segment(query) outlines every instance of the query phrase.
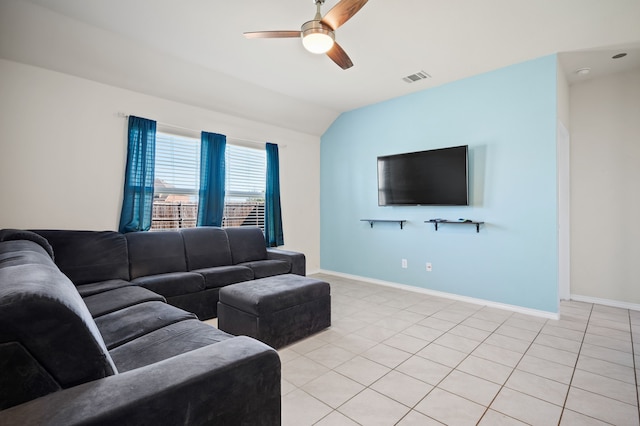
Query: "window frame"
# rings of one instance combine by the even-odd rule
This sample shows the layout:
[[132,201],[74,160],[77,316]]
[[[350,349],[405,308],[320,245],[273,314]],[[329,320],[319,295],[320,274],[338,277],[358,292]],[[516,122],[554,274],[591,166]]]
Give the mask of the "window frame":
[[[182,228],[197,226],[197,211],[199,202],[200,138],[195,132],[181,131],[159,125],[156,134],[156,175],[154,179],[154,189],[153,210],[151,231],[178,230]],[[257,226],[264,232],[265,222],[266,168],[266,147],[257,143],[247,142],[237,139],[227,138],[225,154],[225,202],[222,227]],[[181,187],[159,187],[156,182],[162,178],[158,177],[158,142],[161,138],[167,140],[176,139],[184,141],[189,140],[197,145],[197,158],[192,162],[196,164],[191,174],[195,176],[195,188]],[[247,175],[247,168],[238,172],[235,168],[234,162],[239,161],[243,156],[248,165],[256,165],[256,157],[260,157],[260,166],[253,168],[249,167],[249,174],[253,174],[253,182],[260,181],[262,189],[257,191],[245,190],[231,189],[230,181],[236,177]],[[160,213],[160,207],[163,202],[157,198],[159,193],[179,196],[184,195],[190,196],[194,201],[167,202],[165,209],[174,211],[176,216],[167,216]],[[244,211],[242,216],[235,216],[230,210],[234,207]],[[175,226],[163,227],[158,224],[172,222]],[[246,154],[254,150],[258,155]],[[246,210],[248,207],[252,208],[247,214]],[[246,151],[240,154],[233,151]],[[243,221],[238,224],[239,219]]]

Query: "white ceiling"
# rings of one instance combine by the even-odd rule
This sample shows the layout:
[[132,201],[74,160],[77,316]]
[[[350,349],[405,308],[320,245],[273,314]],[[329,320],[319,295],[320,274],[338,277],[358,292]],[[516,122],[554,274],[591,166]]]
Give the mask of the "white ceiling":
[[[336,31],[336,39],[355,63],[352,69],[342,70],[325,56],[306,53],[299,39],[246,40],[241,34],[246,31],[273,30],[298,30],[302,23],[313,18],[315,11],[313,0],[178,0],[0,0],[0,58],[26,63],[133,90],[320,136],[340,113],[371,104],[538,57],[558,53],[571,83],[576,81],[575,68],[592,67],[592,76],[640,66],[640,0],[370,0],[356,16]],[[402,77],[424,70],[433,78],[409,84],[402,81]],[[629,53],[627,57],[613,61],[610,56],[623,50]],[[338,0],[326,0],[323,13],[335,5]]]

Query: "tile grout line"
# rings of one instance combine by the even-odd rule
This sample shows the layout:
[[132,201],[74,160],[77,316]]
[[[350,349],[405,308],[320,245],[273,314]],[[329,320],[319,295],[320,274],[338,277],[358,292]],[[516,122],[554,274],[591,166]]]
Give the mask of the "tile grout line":
[[[366,386],[363,390],[359,392],[348,400],[344,402],[341,406],[345,404],[354,398],[361,393],[366,389],[368,389],[392,400],[404,406],[409,408],[409,411],[398,420],[396,424],[400,422],[408,415],[415,410],[419,413],[424,414],[416,410],[415,407],[431,393],[437,386],[437,384],[433,386],[433,387],[426,395],[413,405],[409,406],[386,395],[382,394],[374,389],[370,389],[369,387],[381,379],[378,379],[370,385]],[[414,353],[408,352],[398,348],[397,349],[410,354],[409,359],[414,356],[421,357],[417,353],[434,343],[433,339],[432,341],[427,342],[427,344],[419,349]],[[457,323],[446,331],[440,330],[436,330],[442,332],[438,338],[444,335],[467,319],[473,316],[477,311],[471,314],[470,314],[461,321]],[[423,320],[431,317],[437,313],[447,308],[449,305],[425,317]],[[407,361],[405,360],[393,368],[391,368],[390,372],[386,373],[383,377],[390,373],[392,371],[397,371],[396,368],[400,365]],[[453,366],[452,371],[469,356],[468,355],[454,367]],[[431,384],[416,378],[413,379],[419,380],[428,385],[432,386]],[[406,328],[408,328],[415,325],[419,325],[419,322],[415,322],[410,326]],[[438,384],[442,382],[451,372],[449,372]],[[426,415],[428,417],[440,423],[438,420],[430,416]],[[383,365],[373,360],[368,360],[375,363],[381,365]],[[352,418],[346,416],[351,420],[357,423],[359,423]],[[395,334],[400,334],[405,330],[403,329]],[[407,308],[402,309],[402,311],[412,312],[414,311],[407,311]],[[378,344],[384,344],[384,342],[378,342]],[[405,374],[406,373],[398,372],[401,374]],[[411,337],[416,337],[414,336],[407,335]],[[336,371],[337,374],[342,374]],[[361,356],[359,354],[355,356]],[[348,377],[343,375],[343,377]],[[410,307],[414,305],[408,306]]]
[[580,356],[591,318],[593,312],[594,306],[592,303],[590,308],[582,338],[576,359],[573,368],[569,382],[567,390],[563,404],[560,419],[559,417],[558,425],[560,425],[563,416],[566,409],[566,405],[568,400],[568,396],[571,390],[572,385],[574,376],[576,371],[578,362],[579,362]]
[[[404,406],[409,408],[409,410],[405,415],[401,417],[398,421],[399,422],[412,412],[419,403],[425,398],[443,381],[448,377],[451,372],[450,372],[433,387],[426,395],[412,406],[409,406],[386,395],[382,394],[374,389],[370,388],[371,385],[375,383],[381,379],[378,379],[369,385],[365,386],[365,388],[356,394],[340,405],[341,406],[346,404],[358,395],[365,391],[364,390],[368,389],[392,400]],[[441,337],[466,320],[472,317],[475,313],[479,312],[482,308],[481,308],[476,311],[468,315],[463,319],[447,330],[446,331],[440,330],[436,330],[442,332],[438,338]],[[433,339],[432,341],[427,342],[425,346],[422,347],[414,353],[403,351],[411,355],[411,357],[416,356],[421,357],[417,353],[422,350],[423,350],[430,345],[434,343]],[[455,370],[457,366],[459,366],[464,360],[468,358],[471,353],[469,353],[454,367],[452,367],[451,371]],[[441,311],[447,308],[447,306],[425,317],[424,319],[429,318]],[[332,368],[330,370],[348,379],[353,380]],[[494,331],[476,346],[476,348],[492,335],[496,331]],[[369,360],[369,359],[365,357],[368,360],[384,367],[390,368],[373,360]],[[389,369],[391,370],[382,377],[386,376],[388,374],[392,371],[396,371],[396,367]],[[507,319],[503,320],[500,325],[504,324],[505,321],[513,315],[510,315]],[[328,413],[328,414],[318,421],[320,421],[332,413]],[[333,409],[333,407],[329,407],[334,411],[338,411],[338,408]],[[357,423],[359,423],[348,416],[346,417]],[[437,421],[438,420],[427,415],[427,417]],[[430,383],[422,382],[430,386],[432,386]],[[411,324],[414,325],[419,325],[418,322]],[[400,331],[395,334],[401,334],[403,330]],[[377,344],[384,344],[384,342],[377,342]],[[406,307],[405,309],[400,309],[403,311],[407,311]],[[357,332],[357,329],[356,331],[348,334],[353,334]],[[319,400],[321,402],[326,405],[328,405],[324,402]],[[306,353],[301,355],[306,357]],[[360,356],[362,354],[356,354],[356,356]],[[309,395],[317,399],[313,395]],[[402,351],[402,349],[396,348],[397,349]],[[413,312],[412,310],[407,312]],[[423,326],[429,328],[431,327]],[[410,335],[409,335],[411,337],[415,337]],[[305,390],[301,389],[303,392]],[[469,400],[471,402],[475,402],[470,400]],[[405,374],[400,372],[398,373]],[[401,365],[401,363],[397,365]],[[461,397],[465,399],[467,398]]]
[[[450,372],[445,375],[437,384],[433,385],[433,388],[422,398],[411,407],[409,412],[399,420],[396,424],[406,417],[411,411],[416,411],[420,413],[422,412],[415,410],[415,408],[418,405],[435,389],[436,389],[438,385],[444,381],[461,363],[469,357],[470,353],[469,353],[457,364],[453,367],[452,367]],[[466,320],[470,318],[477,312],[483,308],[480,308],[479,310],[469,315],[463,319],[447,330],[442,332],[442,334],[437,338],[439,338],[448,333],[454,328],[456,327]],[[412,355],[415,356],[420,356],[416,354],[434,343],[434,341],[430,341],[429,343]],[[446,307],[426,317],[425,319],[431,317],[435,314],[446,308]],[[441,423],[440,421],[432,417],[425,414],[429,418]],[[477,345],[474,349],[481,344],[490,336],[487,336],[484,340]],[[453,349],[445,346],[443,346],[449,349]],[[431,386],[428,382],[427,384]]]
[[[466,360],[471,356],[474,350],[478,348],[481,344],[485,343],[487,339],[493,335],[507,320],[513,316],[513,312],[509,317],[505,318],[493,332],[492,332],[475,346],[473,350],[467,354],[464,358],[453,367],[452,367],[450,372],[446,375],[435,385],[434,385],[432,390],[428,393],[410,409],[414,410],[417,405],[421,402],[435,389],[454,371]],[[475,313],[479,312],[482,308],[477,311],[469,315],[448,330],[443,332],[440,337],[445,334],[450,332],[454,328],[460,325],[465,321],[470,318],[472,318]],[[495,397],[492,400],[485,408],[477,423],[479,423],[485,415],[488,410]],[[452,394],[476,404],[481,405],[465,397],[456,394]],[[474,375],[469,373],[464,373],[478,378],[492,382],[491,381]],[[421,349],[422,350],[430,345],[434,343],[434,341],[430,341],[428,345]],[[496,397],[502,388],[502,384],[500,390],[496,393]],[[442,389],[444,392],[450,392],[446,390]],[[446,347],[449,349],[456,350],[456,349]],[[427,317],[427,318],[431,317],[433,314]],[[460,337],[465,337],[463,336],[457,336]],[[476,327],[468,326],[474,328]],[[416,354],[413,355],[420,356]],[[491,361],[490,359],[486,361]],[[428,416],[430,418],[434,418],[429,416]],[[511,418],[511,416],[506,416]],[[437,421],[437,419],[433,419]],[[492,322],[494,321],[489,321]],[[477,329],[480,330],[482,329]],[[485,331],[487,330],[482,330]],[[510,336],[505,336],[508,337]],[[474,339],[469,339],[472,340]],[[486,343],[489,344],[491,343]],[[483,359],[485,358],[480,358]]]
[[[587,370],[578,369],[577,366],[583,346],[587,337],[589,328],[592,320],[596,321],[599,319],[591,317],[596,308],[597,304],[591,304],[591,308],[588,319],[587,324],[576,362],[572,375],[570,383],[570,390],[573,382],[573,378],[577,370],[586,371],[592,374],[615,380],[619,380],[618,379]],[[634,379],[636,391],[636,396],[638,399],[638,382],[635,367],[635,361],[632,330],[631,325],[631,311],[626,308],[630,329],[630,333],[631,353],[633,366],[632,369],[634,375]],[[576,387],[577,389],[609,399],[615,400],[624,404],[632,405],[615,397],[601,394],[595,391]],[[607,421],[582,413],[579,414],[607,424],[612,424]],[[619,365],[617,362],[599,358],[593,358],[595,359]],[[589,343],[593,346],[604,348],[609,348],[599,344]],[[637,404],[638,417],[637,420],[640,421],[640,408]],[[614,348],[610,350],[622,352],[627,352]],[[592,358],[590,356],[584,355],[588,358]],[[605,328],[610,328],[605,326],[601,326]]]
[[[401,402],[397,401],[392,398],[378,392],[374,389],[371,389],[370,386],[374,383],[381,379],[375,380],[371,385],[365,385],[360,383],[336,370],[335,369],[345,363],[342,363],[337,366],[329,369],[331,371],[345,378],[353,381],[365,387],[342,403],[336,408],[330,406],[326,403],[313,395],[310,394],[300,387],[295,386],[298,389],[327,406],[332,410],[313,424],[316,424],[324,419],[330,415],[334,412],[337,412],[355,423],[360,424],[360,423],[348,416],[339,411],[338,409],[346,404],[368,389],[394,401],[404,406],[409,408],[409,412],[400,418],[398,422],[400,421],[413,410],[413,407],[409,407]],[[363,357],[368,360],[384,367],[390,368],[373,360]],[[343,337],[357,333],[359,329],[350,332]],[[395,371],[395,367],[382,376],[382,377],[386,376],[390,371]],[[362,355],[362,353],[354,354],[354,358]],[[307,354],[299,354],[307,359]],[[376,342],[376,346],[384,343],[382,342]],[[415,352],[414,354],[404,351],[412,356],[415,356]],[[326,342],[324,346],[334,343]],[[432,342],[430,342],[419,350],[421,350]],[[396,332],[396,334],[400,334],[403,330]],[[406,311],[406,308],[399,310]],[[418,324],[415,323],[411,325]],[[397,348],[395,349],[402,350]]]
[[[486,414],[495,399],[500,391],[504,388],[504,385],[509,379],[524,356],[535,340],[541,333],[544,326],[548,324],[548,320],[546,320],[540,328],[537,333],[535,338],[531,340],[526,350],[522,354],[517,364],[513,367],[504,365],[512,369],[508,377],[506,378],[504,383],[500,387],[500,388],[492,400],[486,407],[482,415],[479,419],[478,424]],[[472,355],[473,350],[467,354],[462,360],[453,367],[451,367],[451,371],[440,380],[437,384],[433,385],[433,389],[426,394],[425,396],[412,406],[408,406],[405,404],[383,394],[382,395],[405,406],[410,408],[410,411],[397,421],[399,422],[403,420],[411,411],[414,411],[416,406],[421,402],[441,383],[461,364]],[[474,350],[482,344],[493,335],[497,333],[495,332],[511,318],[513,317],[514,313],[513,313],[507,317],[499,323],[498,327],[488,335],[488,336],[478,343],[474,349]],[[451,330],[460,325],[465,321],[473,317],[474,315],[482,310],[482,307],[476,311],[468,315],[463,319],[447,330],[446,331],[440,330],[436,331],[442,331],[442,334],[438,338],[450,332]],[[435,343],[435,340],[432,340],[419,350],[414,353],[406,352],[414,356],[421,356],[416,353],[422,350]],[[366,389],[369,389],[371,385],[369,385],[348,400],[344,402],[341,406],[345,404],[349,401],[354,398],[361,393]],[[455,394],[453,394],[466,400],[479,405],[478,403],[462,396]],[[430,317],[443,310],[447,308],[445,307],[429,315],[425,319]],[[484,380],[488,380],[481,377],[468,373],[464,373]],[[513,419],[518,420],[518,419],[504,413],[500,413],[506,416]],[[509,350],[499,346],[493,345],[490,343],[486,343],[492,346],[496,346],[497,348]],[[339,372],[332,369],[336,373],[341,375],[344,377],[349,378]],[[496,362],[485,358],[480,357],[480,358],[491,362]],[[507,337],[512,337],[507,335],[503,335],[499,333],[496,334]],[[486,331],[472,326],[467,327],[475,328],[479,330]],[[374,389],[370,389],[378,394],[381,394]],[[369,360],[377,364],[382,365],[373,360]],[[396,371],[396,367],[392,368],[391,371]],[[426,416],[428,417],[437,421],[434,417]],[[419,325],[419,322],[412,324],[415,325]],[[423,382],[425,383],[431,386],[431,383]],[[461,338],[465,336],[460,336],[454,335]],[[449,349],[456,350],[456,349],[446,347]],[[485,321],[493,322],[495,321],[486,320]],[[397,333],[398,334],[402,333],[402,330]],[[378,342],[378,344],[383,344],[383,342]],[[350,333],[351,334],[358,332],[356,331]],[[337,411],[337,409],[333,409],[333,411]],[[355,420],[350,418],[350,420],[356,421]],[[425,326],[423,326],[429,328],[431,327]],[[408,312],[413,312],[412,310]],[[497,363],[503,365],[505,364]],[[450,392],[445,390],[444,390],[446,392]],[[491,382],[490,380],[487,381]],[[401,310],[407,310],[406,309]]]
[[[489,403],[486,408],[485,411],[476,424],[479,424],[489,410],[491,406],[497,397],[504,388],[509,379],[513,374],[522,360],[537,338],[541,333],[544,326],[548,324],[548,320],[546,320],[540,329],[537,333],[534,339],[530,342],[528,347],[522,354],[520,358],[507,377],[496,394]],[[510,418],[514,418],[515,420],[524,422],[524,421],[513,417],[510,415],[497,411],[498,412]]]
[[[391,372],[396,370],[397,366],[389,369],[391,370],[369,385],[364,385],[345,375],[340,372],[334,369],[345,363],[343,363],[329,370],[357,383],[365,387],[363,389],[345,401],[336,408],[331,407],[332,411],[320,419],[316,423],[321,421],[335,411],[343,415],[355,423],[360,424],[360,423],[348,416],[339,411],[338,408],[343,406],[366,390],[368,389],[379,394],[384,397],[385,397],[406,407],[410,409],[408,412],[400,418],[396,424],[401,421],[409,414],[413,411],[415,406],[417,403],[413,406],[409,406],[386,395],[382,394],[374,389],[371,388],[371,386],[383,377],[384,377]],[[415,353],[408,352],[398,348],[394,348],[404,352],[410,355],[410,357],[415,356],[421,350],[422,350],[431,344],[433,342],[428,342],[425,346],[421,348]],[[369,361],[373,362],[384,367],[390,368],[386,366],[376,361],[363,357]],[[347,336],[351,334],[355,334],[359,330],[355,330],[355,331],[348,333]],[[376,342],[376,346],[384,343],[384,341],[380,342]],[[358,354],[354,354],[355,356],[351,359],[362,355],[362,353]],[[403,333],[401,332],[405,329],[398,331],[395,335]],[[412,312],[406,310],[408,309],[404,308],[399,310],[403,311]],[[419,323],[415,322],[410,326],[406,327],[408,328]],[[327,404],[317,398],[317,399],[324,404],[327,405]],[[424,319],[428,318],[434,314],[431,314]],[[306,354],[302,355],[306,357]],[[403,375],[404,373],[399,372]],[[310,396],[315,398],[313,395]],[[421,400],[417,402],[419,403],[421,401]],[[443,332],[443,334],[445,333],[447,332]],[[401,363],[397,365],[401,365]],[[426,383],[429,385],[431,384]],[[300,390],[304,391],[303,389]],[[414,336],[409,336],[412,337]],[[329,344],[331,343],[326,343]]]

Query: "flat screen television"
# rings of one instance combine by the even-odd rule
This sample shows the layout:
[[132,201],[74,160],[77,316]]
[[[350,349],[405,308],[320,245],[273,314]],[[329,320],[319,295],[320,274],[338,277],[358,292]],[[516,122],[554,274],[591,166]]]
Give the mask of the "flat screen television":
[[468,205],[468,145],[377,157],[378,180],[378,202],[380,206],[405,205]]

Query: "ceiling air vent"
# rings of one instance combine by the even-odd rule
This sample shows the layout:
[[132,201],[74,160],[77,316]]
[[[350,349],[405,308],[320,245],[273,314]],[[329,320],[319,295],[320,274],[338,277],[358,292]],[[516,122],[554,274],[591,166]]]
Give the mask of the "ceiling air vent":
[[403,77],[403,81],[407,82],[408,83],[412,83],[421,80],[431,78],[429,74],[424,71],[421,71],[414,74]]

